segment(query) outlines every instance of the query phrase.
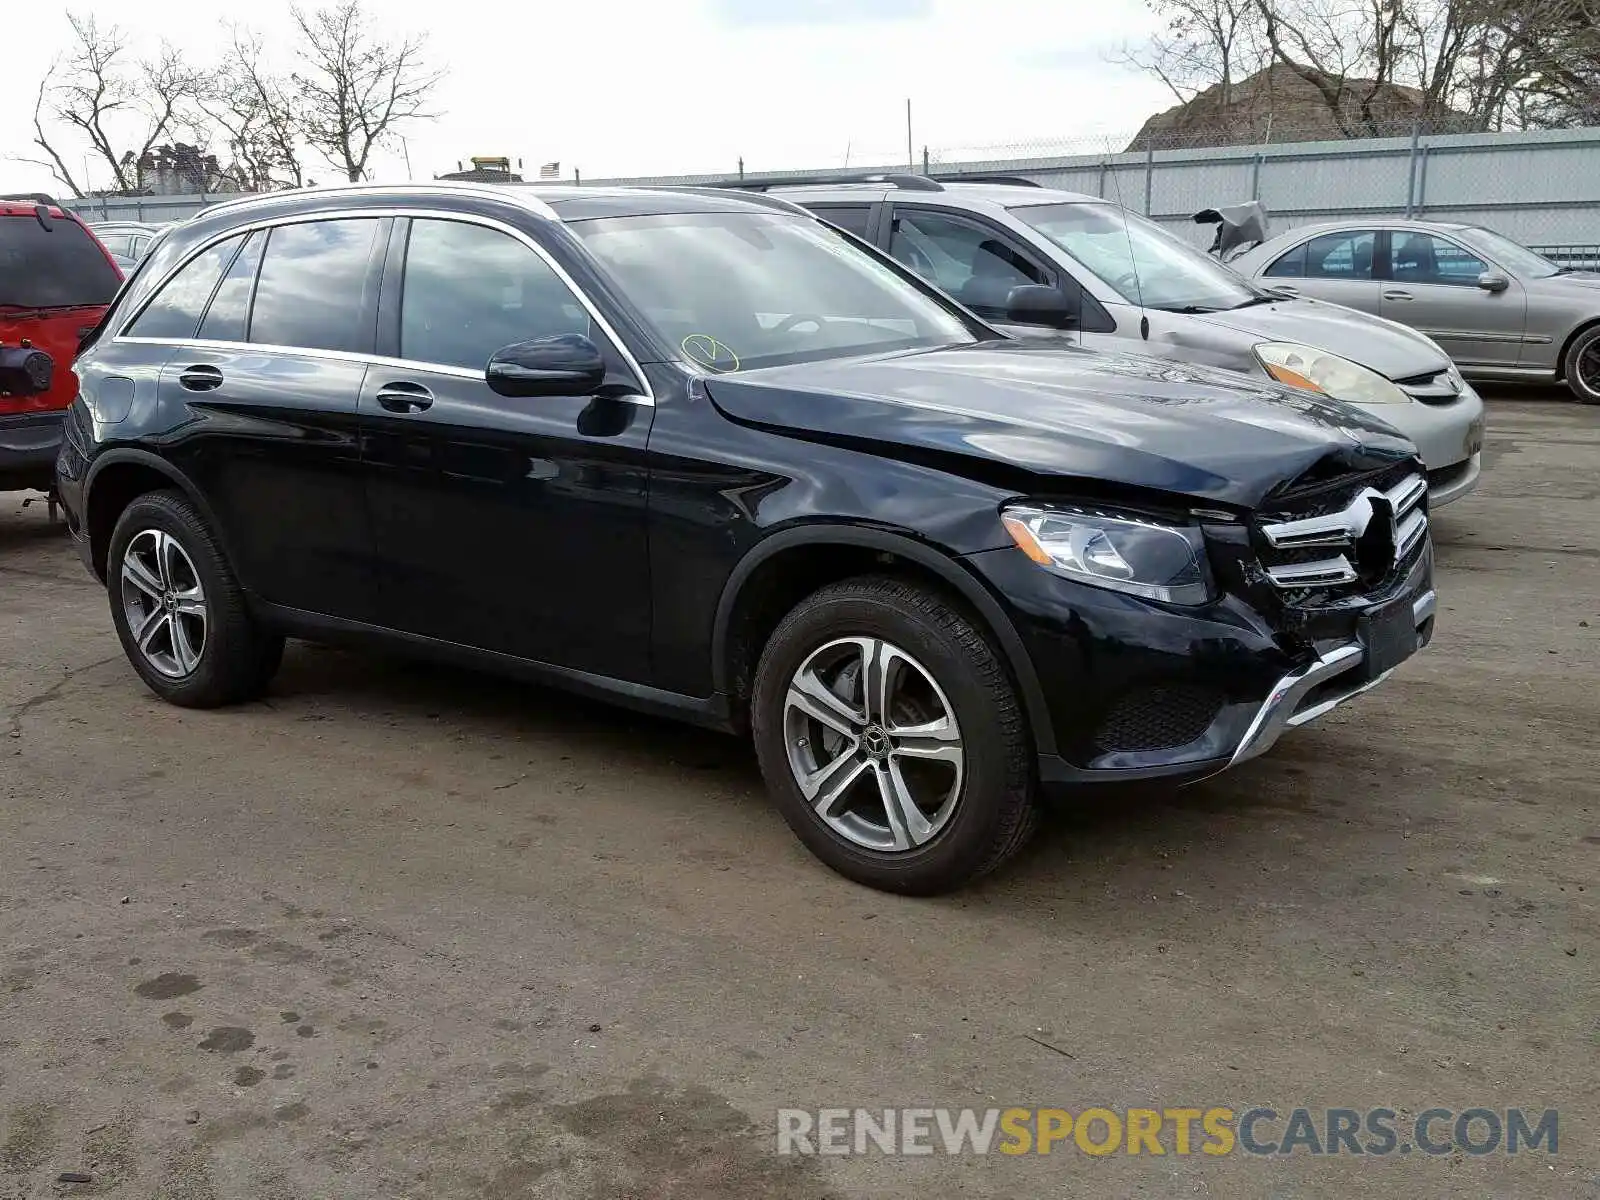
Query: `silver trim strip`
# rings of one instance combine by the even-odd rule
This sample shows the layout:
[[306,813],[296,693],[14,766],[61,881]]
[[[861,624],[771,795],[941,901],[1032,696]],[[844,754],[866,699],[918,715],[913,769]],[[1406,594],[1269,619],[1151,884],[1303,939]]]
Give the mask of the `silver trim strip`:
[[[285,225],[354,218],[398,218],[450,220],[496,230],[522,243],[546,264],[576,298],[620,353],[641,389],[638,395],[618,399],[653,407],[656,399],[641,365],[599,309],[558,262],[527,233],[492,217],[417,207],[334,209],[309,213],[280,214],[254,222],[231,226],[196,246],[152,287],[136,311],[122,322],[112,340],[126,343],[168,345],[232,351],[274,353],[410,368],[480,380],[484,373],[457,366],[361,353],[203,339],[144,338],[119,332],[132,326],[177,273],[212,246],[239,235]],[[353,189],[315,189],[349,194]]]
[[[1306,699],[1316,689],[1358,668],[1365,658],[1365,651],[1359,642],[1349,642],[1325,652],[1307,666],[1283,676],[1275,685],[1256,713],[1229,762],[1229,768],[1265,753],[1287,729],[1303,726],[1388,679],[1393,670],[1305,706]],[[1430,589],[1413,601],[1413,622],[1419,628],[1436,614],[1437,591]]]

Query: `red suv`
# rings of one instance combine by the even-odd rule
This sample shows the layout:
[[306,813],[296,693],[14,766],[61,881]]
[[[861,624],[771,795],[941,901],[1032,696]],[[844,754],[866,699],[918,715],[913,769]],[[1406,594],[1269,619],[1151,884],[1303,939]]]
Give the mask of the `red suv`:
[[81,337],[97,325],[122,283],[122,273],[108,253],[77,217],[45,195],[0,196],[0,491],[27,489],[51,490],[65,411],[78,392],[78,380],[71,368]]

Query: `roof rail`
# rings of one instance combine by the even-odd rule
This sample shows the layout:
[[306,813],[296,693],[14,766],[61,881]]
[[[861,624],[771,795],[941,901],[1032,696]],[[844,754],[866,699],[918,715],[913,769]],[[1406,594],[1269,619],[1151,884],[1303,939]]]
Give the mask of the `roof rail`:
[[1031,187],[1038,188],[1045,186],[1035,180],[1017,175],[976,173],[942,173],[934,178],[947,183],[977,183]]
[[[744,198],[747,202],[782,211],[814,218],[813,213],[796,203],[779,197],[759,192]],[[711,185],[637,185],[637,190],[664,191],[722,197],[731,189],[727,186]]]
[[41,193],[19,193],[15,194],[0,194],[0,201],[25,202],[50,206],[61,207],[60,203],[55,199],[47,194]]
[[[415,183],[376,183],[358,182],[346,184],[323,185],[256,193],[241,193],[226,200],[205,204],[192,218],[199,219],[219,211],[286,198],[294,199],[312,196],[376,196],[408,192],[431,195],[474,194],[504,198],[514,189],[533,186],[526,184],[493,184],[468,181],[430,181]],[[546,218],[559,219],[547,203],[530,193],[520,201],[523,206]]]
[[875,172],[855,175],[825,175],[752,177],[715,183],[709,186],[732,189],[764,192],[772,188],[822,185],[879,184],[913,191],[936,192],[945,190],[941,183],[924,175],[894,172]]

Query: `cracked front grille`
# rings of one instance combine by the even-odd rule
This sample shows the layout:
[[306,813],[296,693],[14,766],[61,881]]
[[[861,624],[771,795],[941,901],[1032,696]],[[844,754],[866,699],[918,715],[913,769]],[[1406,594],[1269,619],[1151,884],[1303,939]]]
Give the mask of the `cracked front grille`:
[[1273,504],[1271,514],[1257,523],[1258,545],[1263,570],[1272,584],[1286,592],[1357,586],[1368,589],[1379,586],[1399,568],[1409,565],[1425,541],[1428,527],[1426,477],[1410,462],[1378,472],[1289,492]]

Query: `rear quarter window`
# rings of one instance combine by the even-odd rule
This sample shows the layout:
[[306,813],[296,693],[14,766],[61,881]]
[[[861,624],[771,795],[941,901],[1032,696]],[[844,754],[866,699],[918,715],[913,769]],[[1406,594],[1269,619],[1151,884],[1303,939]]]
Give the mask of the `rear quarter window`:
[[115,296],[122,282],[119,274],[87,229],[73,219],[48,217],[48,229],[31,211],[18,215],[0,215],[0,304],[32,308],[52,308],[105,305]]

